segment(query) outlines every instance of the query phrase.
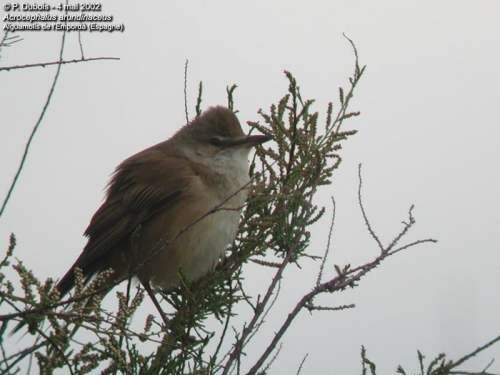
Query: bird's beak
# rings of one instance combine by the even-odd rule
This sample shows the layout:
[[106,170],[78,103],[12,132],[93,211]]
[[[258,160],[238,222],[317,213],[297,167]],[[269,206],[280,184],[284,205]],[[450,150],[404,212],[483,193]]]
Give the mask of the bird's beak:
[[249,147],[253,147],[259,145],[272,139],[272,137],[267,135],[247,135],[249,136],[244,136],[228,140],[227,145],[230,146],[234,146],[245,145]]

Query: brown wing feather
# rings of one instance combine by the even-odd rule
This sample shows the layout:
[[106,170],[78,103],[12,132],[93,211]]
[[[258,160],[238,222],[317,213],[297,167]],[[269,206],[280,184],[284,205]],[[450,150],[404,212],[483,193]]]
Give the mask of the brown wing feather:
[[117,169],[109,185],[106,200],[93,216],[84,234],[89,238],[88,242],[80,256],[58,284],[58,288],[62,296],[74,286],[74,271],[76,267],[81,269],[87,281],[96,273],[110,267],[110,257],[130,252],[131,236],[137,226],[143,224],[155,216],[157,212],[166,210],[174,206],[178,197],[186,191],[190,178],[196,173],[191,170],[186,159],[169,156],[160,149],[160,144],[137,154],[124,161]]

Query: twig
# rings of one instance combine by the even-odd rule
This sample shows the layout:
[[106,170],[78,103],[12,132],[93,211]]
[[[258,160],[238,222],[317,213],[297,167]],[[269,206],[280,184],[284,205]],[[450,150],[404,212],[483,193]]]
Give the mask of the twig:
[[499,373],[492,373],[484,371],[477,372],[461,371],[451,371],[447,373],[449,374],[458,375],[500,375]]
[[234,96],[233,98],[234,92],[238,86],[235,84],[234,84],[230,86],[226,86],[227,102],[227,107],[232,111],[235,113],[239,112],[236,110],[234,110]]
[[[232,316],[232,303],[231,305],[230,303],[229,308],[224,325],[224,327],[220,337],[215,351],[212,357],[214,362],[216,360],[219,352],[221,348],[228,329],[230,320]],[[233,293],[232,284],[231,285],[231,280],[229,280],[229,286],[231,294]]]
[[196,117],[200,116],[202,111],[201,112],[201,107],[203,88],[203,84],[201,80],[199,83],[198,90],[197,101],[195,109],[196,113]]
[[408,231],[411,228],[415,221],[413,214],[414,205],[412,204],[409,209],[408,214],[408,218],[409,216],[408,222],[403,221],[404,226],[402,231],[396,236],[387,248],[386,251],[390,251]]
[[351,39],[344,33],[341,34],[348,40],[352,47],[355,55],[355,70],[353,76],[355,77],[359,75],[361,71],[360,67],[359,66],[359,58],[357,49],[355,44],[352,39]]
[[304,357],[302,359],[298,368],[296,375],[300,375],[301,372],[304,364],[309,354],[310,353],[306,353]]
[[274,293],[274,297],[265,311],[262,315],[259,322],[256,325],[253,332],[248,336],[247,341],[248,342],[255,336],[260,329],[261,327],[264,323],[266,318],[278,299],[281,289],[281,279],[280,279],[277,284],[276,292]]
[[373,229],[370,223],[365,210],[364,205],[362,201],[362,185],[363,183],[361,171],[362,163],[358,164],[358,177],[359,181],[358,188],[358,200],[359,206],[361,210],[365,224],[371,236],[376,242],[378,246],[382,253],[384,251],[384,247],[377,235]]
[[282,349],[282,345],[281,342],[277,350],[274,355],[264,368],[262,372],[263,374],[267,374],[271,366],[275,361],[280,353]]
[[0,218],[3,213],[13,191],[23,167],[28,154],[29,149],[32,141],[39,127],[49,105],[57,82],[59,77],[62,66],[60,62],[63,61],[63,55],[65,43],[66,35],[66,31],[64,31],[62,37],[60,49],[59,54],[59,62],[53,64],[58,64],[56,72],[54,76],[53,81],[46,100],[41,113],[33,129],[25,146],[24,152],[19,166],[11,184],[7,194],[2,204],[0,211]]
[[20,65],[8,66],[0,67],[0,71],[8,71],[12,70],[29,68],[36,67],[40,67],[45,68],[46,66],[57,65],[59,66],[67,64],[76,63],[95,61],[104,60],[121,60],[117,57],[95,57],[93,58],[78,59],[64,60],[56,61],[52,62],[36,63]]
[[313,311],[339,311],[344,310],[351,309],[355,308],[355,304],[343,305],[336,306],[332,307],[328,306],[319,306],[311,304],[306,304],[305,308],[307,308],[310,312]]
[[81,38],[81,32],[79,29],[78,34],[78,39],[79,45],[81,56],[81,60],[85,60],[83,48],[83,44]]
[[187,59],[185,60],[184,71],[184,101],[185,113],[186,123],[189,123],[188,109],[187,98],[187,82],[188,66],[189,60]]
[[6,30],[1,40],[0,41],[0,53],[3,47],[9,47],[23,40],[23,38],[17,35],[14,35],[9,37],[8,35],[10,31],[8,30]]
[[476,355],[480,352],[500,341],[500,336],[498,336],[493,339],[485,344],[479,347],[475,350],[467,355],[466,355],[458,360],[458,361],[454,362],[450,369],[457,367],[468,360]]
[[273,262],[260,259],[256,259],[252,258],[250,261],[259,265],[274,268],[279,268],[281,265],[281,263]]
[[317,278],[316,282],[316,286],[318,286],[321,282],[325,264],[330,251],[331,241],[333,229],[334,224],[336,215],[336,203],[334,198],[332,195],[331,199],[332,203],[332,215],[329,230],[326,249],[325,250],[322,261],[321,260],[320,269]]
[[290,83],[289,90],[292,95],[292,104],[293,106],[291,112],[291,129],[292,131],[290,143],[289,159],[286,168],[286,179],[288,179],[292,165],[295,159],[294,154],[297,142],[297,127],[299,120],[302,115],[302,112],[297,115],[297,98],[300,94],[299,93],[299,89],[296,84],[296,81],[290,73],[290,72],[285,71],[285,73],[288,78]]
[[8,368],[9,369],[11,368],[25,357],[35,351],[46,345],[47,343],[48,342],[44,341],[22,350],[3,359],[1,362],[6,363],[10,360],[16,358],[14,357],[18,357],[15,361],[15,362],[10,364]]
[[359,115],[359,112],[353,112],[350,114],[346,114],[347,109],[349,105],[350,100],[353,96],[354,89],[362,76],[366,68],[366,65],[360,68],[359,65],[359,58],[357,50],[352,40],[350,39],[344,34],[344,36],[349,42],[353,48],[355,55],[355,69],[353,77],[349,78],[350,84],[350,88],[346,96],[344,96],[342,88],[339,88],[340,103],[341,105],[333,122],[326,134],[325,139],[326,140],[328,135],[332,132],[339,132],[341,126],[344,120],[350,117]]

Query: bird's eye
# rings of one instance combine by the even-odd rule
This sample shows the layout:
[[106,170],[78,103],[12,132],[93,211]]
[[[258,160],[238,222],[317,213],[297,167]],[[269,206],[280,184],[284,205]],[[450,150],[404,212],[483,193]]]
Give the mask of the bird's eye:
[[212,136],[214,137],[210,137],[209,141],[212,145],[217,146],[222,146],[223,144],[223,138],[219,136]]

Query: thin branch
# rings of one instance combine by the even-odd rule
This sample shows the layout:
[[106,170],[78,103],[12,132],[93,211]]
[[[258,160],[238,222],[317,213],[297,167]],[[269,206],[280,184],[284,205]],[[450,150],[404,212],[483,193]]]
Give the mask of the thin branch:
[[500,341],[500,336],[498,336],[493,339],[485,344],[479,347],[475,350],[467,355],[454,362],[450,369],[455,368],[462,364],[476,355],[491,346]]
[[281,342],[276,352],[269,362],[268,363],[264,368],[262,372],[263,374],[267,374],[271,366],[275,361],[280,353],[283,345],[282,346]]
[[199,83],[198,90],[197,101],[195,109],[196,113],[196,117],[200,116],[202,111],[201,108],[202,98],[203,88],[203,84],[201,80]]
[[[216,361],[219,352],[221,348],[228,329],[230,320],[231,320],[232,314],[232,310],[233,304],[229,305],[229,310],[226,316],[226,320],[225,321],[223,330],[220,337],[215,351],[212,357],[214,362]],[[231,291],[231,295],[233,293],[233,289],[232,287],[231,280],[229,280],[229,287]]]
[[246,341],[249,342],[257,333],[265,322],[265,320],[271,310],[275,304],[280,294],[281,288],[281,280],[279,280],[277,285],[276,292],[275,292],[273,300],[269,303],[269,305],[266,310],[262,315],[259,322],[256,325],[253,332],[249,335]]
[[0,53],[3,47],[9,47],[23,40],[23,38],[18,35],[8,36],[10,31],[8,30],[6,30],[1,40],[0,41]]
[[189,123],[188,109],[187,98],[187,82],[188,66],[189,60],[187,59],[185,60],[184,71],[184,101],[185,113],[186,123]]
[[235,84],[234,84],[230,86],[226,86],[227,102],[227,107],[235,113],[239,112],[236,110],[234,110],[234,92],[238,86]]
[[343,305],[336,306],[332,307],[328,306],[319,306],[311,304],[306,304],[305,308],[307,308],[310,312],[315,311],[339,311],[344,310],[351,309],[355,308],[355,304]]
[[492,373],[484,371],[477,372],[461,371],[451,371],[447,373],[449,374],[458,375],[500,375],[499,373]]
[[[294,154],[297,142],[298,142],[297,135],[297,127],[299,120],[302,115],[302,112],[297,115],[297,99],[299,95],[299,89],[296,84],[296,81],[293,77],[289,72],[285,71],[285,73],[290,82],[289,86],[289,90],[292,95],[292,104],[293,106],[291,112],[291,131],[290,148],[288,162],[286,168],[286,179],[288,179],[292,165],[295,159]],[[304,106],[302,110],[306,109]]]
[[402,222],[404,225],[403,229],[393,240],[387,248],[386,251],[390,251],[400,240],[401,238],[405,236],[408,231],[413,225],[415,222],[415,218],[414,220],[413,213],[414,205],[412,204],[409,209],[408,214],[409,217],[408,222]]
[[9,71],[19,69],[31,68],[36,67],[40,67],[44,68],[48,66],[55,65],[61,66],[62,65],[76,63],[95,61],[104,60],[121,60],[117,57],[94,57],[92,58],[79,59],[63,60],[50,62],[36,63],[20,65],[8,66],[0,67],[0,71]]
[[361,171],[362,163],[358,164],[358,177],[359,181],[358,188],[358,200],[359,206],[361,210],[365,224],[371,236],[376,242],[379,248],[382,252],[384,251],[384,247],[382,243],[373,229],[370,223],[365,210],[364,205],[362,201],[362,185],[363,183]]
[[84,54],[83,45],[81,37],[81,32],[79,29],[78,34],[78,39],[79,45],[81,56],[81,60],[85,60]]
[[257,259],[251,258],[250,261],[259,265],[274,268],[280,268],[281,264],[282,263],[273,262],[260,259]]
[[322,277],[324,269],[330,249],[333,229],[336,215],[336,203],[334,198],[332,195],[331,199],[332,203],[332,215],[329,230],[327,242],[327,244],[320,267],[316,282],[316,286],[318,286],[321,282]]
[[16,357],[18,357],[14,362],[9,365],[7,369],[3,370],[6,371],[14,366],[24,358],[28,355],[41,348],[46,345],[47,345],[47,341],[44,341],[37,344],[31,346],[7,357],[2,360],[2,363],[6,363],[10,360],[12,359],[12,360]]
[[355,44],[352,39],[350,39],[345,33],[341,34],[346,38],[351,45],[352,46],[355,57],[355,70],[353,76],[356,77],[360,75],[361,70],[359,66],[359,58],[357,49]]
[[63,61],[63,57],[66,35],[66,31],[64,31],[62,37],[60,49],[59,54],[59,62],[53,63],[57,65],[57,69],[53,79],[51,87],[45,103],[43,107],[42,111],[34,127],[33,128],[25,147],[22,158],[7,194],[2,204],[0,211],[0,218],[3,213],[13,191],[22,170],[28,154],[30,146],[39,127],[44,117],[51,100],[62,66],[61,61]]
[[302,359],[298,368],[296,375],[300,375],[301,372],[304,364],[309,354],[310,353],[306,353],[304,357]]
[[482,372],[486,372],[493,364],[495,361],[495,360],[493,357],[488,364],[483,368]]
[[350,114],[346,114],[350,101],[353,96],[354,90],[356,86],[361,78],[366,68],[366,65],[360,68],[359,63],[359,58],[357,50],[352,40],[350,39],[344,34],[344,36],[350,43],[354,50],[355,56],[355,69],[353,77],[349,77],[350,87],[348,93],[344,96],[343,88],[339,88],[339,97],[341,106],[331,126],[325,135],[325,140],[328,139],[328,135],[332,132],[339,132],[343,121],[350,117],[359,115],[359,112],[354,112]]

